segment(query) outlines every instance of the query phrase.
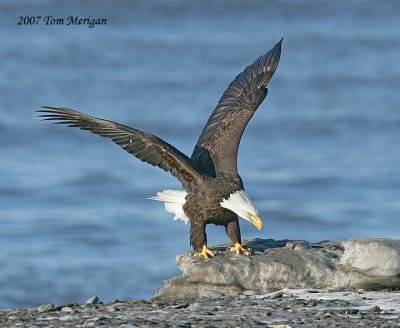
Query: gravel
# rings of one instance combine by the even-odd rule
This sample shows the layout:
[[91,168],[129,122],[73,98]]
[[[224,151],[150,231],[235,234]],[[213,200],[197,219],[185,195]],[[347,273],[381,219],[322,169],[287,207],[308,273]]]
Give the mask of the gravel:
[[272,298],[268,295],[261,295],[250,293],[236,297],[223,296],[217,299],[202,297],[195,301],[177,300],[168,302],[139,300],[135,301],[116,301],[109,303],[86,304],[82,305],[74,304],[58,305],[46,304],[34,309],[20,309],[0,310],[0,327],[118,327],[122,328],[143,327],[178,327],[182,328],[209,327],[317,327],[400,327],[400,293],[396,291],[376,292],[339,292],[296,290],[282,290],[280,298]]

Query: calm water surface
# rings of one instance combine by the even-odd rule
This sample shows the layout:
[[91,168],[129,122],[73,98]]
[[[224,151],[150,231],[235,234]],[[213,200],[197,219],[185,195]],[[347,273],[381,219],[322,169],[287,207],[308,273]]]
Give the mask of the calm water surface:
[[[246,221],[241,224],[244,238],[308,239],[312,241],[367,236],[399,238],[400,196],[400,64],[400,3],[396,1],[224,1],[98,1],[95,6],[86,1],[4,1],[0,5],[0,53],[1,65],[0,86],[0,307],[31,307],[46,303],[64,304],[83,301],[96,294],[102,301],[151,297],[163,280],[178,274],[174,256],[189,249],[188,225],[173,221],[161,204],[146,199],[160,190],[181,188],[171,175],[142,163],[110,142],[85,132],[40,122],[33,111],[43,105],[64,106],[127,124],[156,134],[190,155],[203,126],[222,93],[235,75],[284,36],[281,61],[270,87],[269,95],[249,125],[241,143],[239,168],[247,190],[264,218],[264,230],[258,231]],[[108,24],[90,29],[86,26],[18,26],[18,15],[52,15],[65,18],[71,15],[108,19]],[[224,229],[211,227],[208,231],[210,244],[228,241]]]

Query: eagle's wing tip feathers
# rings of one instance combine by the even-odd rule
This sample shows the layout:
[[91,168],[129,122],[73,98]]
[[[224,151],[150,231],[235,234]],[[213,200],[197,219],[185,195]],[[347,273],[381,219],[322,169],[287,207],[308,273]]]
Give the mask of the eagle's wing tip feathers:
[[41,106],[40,109],[36,110],[36,112],[45,112],[50,110],[54,111],[55,110],[59,110],[60,108],[61,107],[45,106]]
[[[59,120],[61,119],[60,115],[63,113],[59,110],[64,109],[60,107],[45,106],[41,106],[40,109],[39,109],[34,112],[38,113],[37,117],[41,118],[41,121],[52,121]],[[54,124],[65,124],[66,122],[62,120],[58,122],[51,122]]]

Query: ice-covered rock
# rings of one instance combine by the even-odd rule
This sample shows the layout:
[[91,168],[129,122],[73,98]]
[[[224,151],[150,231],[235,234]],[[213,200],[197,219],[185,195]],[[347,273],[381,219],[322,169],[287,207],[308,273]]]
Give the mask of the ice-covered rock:
[[367,289],[389,287],[400,287],[400,240],[377,238],[361,238],[343,241],[312,243],[304,241],[282,241],[255,239],[246,243],[246,247],[252,248],[254,254],[250,256],[239,255],[229,252],[228,246],[214,246],[218,253],[216,257],[205,260],[193,256],[189,253],[177,256],[177,265],[184,275],[166,281],[165,286],[157,291],[155,298],[163,300],[182,299],[197,299],[204,289],[219,292],[230,296],[239,295],[245,290],[252,290],[266,293],[287,288],[342,289],[362,288]]

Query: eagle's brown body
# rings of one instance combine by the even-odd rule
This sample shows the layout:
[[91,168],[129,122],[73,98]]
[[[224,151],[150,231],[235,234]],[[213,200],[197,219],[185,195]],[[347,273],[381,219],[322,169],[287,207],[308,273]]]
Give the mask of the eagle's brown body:
[[243,185],[240,177],[229,177],[226,175],[220,175],[215,178],[209,179],[205,189],[204,187],[188,193],[186,197],[186,202],[183,208],[187,216],[190,217],[190,241],[193,247],[196,251],[200,251],[204,244],[208,244],[205,231],[206,224],[224,225],[226,229],[227,233],[233,244],[237,243],[241,243],[241,239],[240,228],[237,214],[220,206],[220,202],[234,192],[243,189]]

